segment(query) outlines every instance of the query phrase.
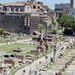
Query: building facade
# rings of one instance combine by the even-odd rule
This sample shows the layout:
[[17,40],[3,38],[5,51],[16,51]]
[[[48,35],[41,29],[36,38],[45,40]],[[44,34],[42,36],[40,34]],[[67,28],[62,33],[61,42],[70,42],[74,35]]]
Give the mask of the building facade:
[[70,3],[68,3],[56,4],[55,7],[56,16],[59,17],[60,17],[64,14],[68,14],[66,15],[70,14],[70,13],[73,9],[74,4],[74,0],[70,0]]
[[45,5],[41,2],[37,2],[34,0],[29,0],[26,2],[17,2],[9,4],[4,4],[0,5],[0,24],[1,22],[0,28],[3,28],[7,30],[12,32],[23,33],[30,34],[35,30],[37,30],[39,24],[41,24],[41,23],[46,21],[44,19],[46,18],[51,21],[55,18],[55,12],[49,8],[49,7]]

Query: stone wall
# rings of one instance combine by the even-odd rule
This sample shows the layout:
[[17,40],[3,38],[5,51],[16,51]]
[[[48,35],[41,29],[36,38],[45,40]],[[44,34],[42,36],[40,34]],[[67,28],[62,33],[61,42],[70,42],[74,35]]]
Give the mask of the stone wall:
[[[11,32],[22,33],[30,34],[31,33],[38,28],[38,26],[40,22],[40,17],[38,16],[31,16],[28,14],[7,14],[3,15],[3,18],[4,19],[0,19],[0,28],[2,28],[6,30]],[[1,18],[2,16],[2,15],[0,15]],[[1,22],[1,20],[2,20],[2,21]],[[26,21],[25,22],[25,20],[26,20]]]
[[10,14],[6,14],[5,13],[4,18],[2,22],[3,23],[2,26],[3,29],[13,32],[18,32],[16,33],[22,32],[22,26],[24,25],[23,20],[23,16],[21,15]]

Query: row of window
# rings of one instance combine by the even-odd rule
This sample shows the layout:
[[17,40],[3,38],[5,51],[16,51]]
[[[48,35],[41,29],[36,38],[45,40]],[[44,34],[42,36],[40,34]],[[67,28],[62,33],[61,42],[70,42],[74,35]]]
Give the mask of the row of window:
[[[10,7],[2,6],[4,7],[0,7],[0,10],[6,11],[19,12],[23,12],[25,8],[24,7],[20,8],[21,7],[16,8],[18,7],[12,8],[14,7]],[[31,8],[36,9],[40,9],[40,6],[33,5],[33,7]],[[27,7],[27,9],[30,9],[30,7]]]
[[40,6],[33,5],[33,9],[40,9]]
[[24,21],[25,23],[24,22],[25,26],[30,26],[30,18],[28,17],[26,17]]
[[10,11],[15,12],[13,11],[19,12],[23,12],[25,10],[22,8],[15,8],[5,7],[4,6],[3,11]]

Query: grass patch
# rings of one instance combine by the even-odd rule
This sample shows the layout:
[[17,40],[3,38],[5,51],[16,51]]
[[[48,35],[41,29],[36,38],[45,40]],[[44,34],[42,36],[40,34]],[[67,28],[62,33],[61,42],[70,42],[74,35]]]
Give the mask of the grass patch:
[[13,50],[13,49],[22,48],[20,49],[25,48],[23,49],[28,50],[35,49],[37,47],[34,45],[26,44],[22,44],[17,43],[13,44],[7,45],[9,44],[0,46],[0,51],[9,51],[9,52]]

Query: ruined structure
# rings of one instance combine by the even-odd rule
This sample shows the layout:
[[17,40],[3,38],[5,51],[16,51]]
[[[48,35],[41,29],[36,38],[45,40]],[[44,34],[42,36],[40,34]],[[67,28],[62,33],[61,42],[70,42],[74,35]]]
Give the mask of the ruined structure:
[[13,32],[22,33],[30,34],[34,31],[37,30],[38,26],[38,25],[44,23],[42,24],[47,24],[46,20],[47,22],[48,20],[50,24],[51,23],[53,22],[51,21],[55,19],[55,12],[49,8],[49,7],[45,5],[41,2],[38,2],[34,0],[29,0],[26,2],[18,2],[7,4],[1,4],[0,7],[0,28],[2,28],[9,31]]

